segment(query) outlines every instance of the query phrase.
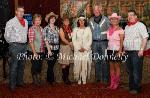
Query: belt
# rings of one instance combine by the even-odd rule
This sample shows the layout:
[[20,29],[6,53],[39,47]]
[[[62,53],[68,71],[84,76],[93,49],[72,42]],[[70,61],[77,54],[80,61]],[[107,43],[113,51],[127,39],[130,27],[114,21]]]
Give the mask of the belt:
[[92,40],[95,42],[107,41],[109,40],[106,39],[104,40]]
[[22,45],[26,45],[26,43],[20,43],[16,42],[12,42],[8,44],[17,44]]

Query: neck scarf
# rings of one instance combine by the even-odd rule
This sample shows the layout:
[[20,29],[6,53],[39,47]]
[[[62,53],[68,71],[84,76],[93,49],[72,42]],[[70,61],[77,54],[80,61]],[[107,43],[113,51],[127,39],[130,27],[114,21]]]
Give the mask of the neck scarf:
[[111,36],[114,32],[115,31],[119,28],[117,27],[118,28],[114,28],[113,26],[110,26],[109,31],[109,35]]
[[24,28],[25,26],[25,22],[24,18],[20,18],[22,19],[18,19],[20,23]]
[[137,23],[139,21],[137,20],[134,22],[128,22],[128,26],[131,26]]
[[100,21],[101,21],[102,17],[101,15],[97,17],[95,15],[94,20],[98,25]]
[[70,26],[64,26],[66,25],[63,26],[64,32],[65,32],[69,34],[73,31],[72,30]]

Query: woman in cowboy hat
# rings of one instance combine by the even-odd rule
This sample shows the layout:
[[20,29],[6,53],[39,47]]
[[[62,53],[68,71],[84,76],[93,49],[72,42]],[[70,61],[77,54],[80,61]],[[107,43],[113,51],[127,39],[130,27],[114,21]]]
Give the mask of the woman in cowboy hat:
[[58,15],[54,14],[56,13],[51,12],[50,13],[46,15],[45,19],[48,24],[44,29],[44,38],[46,45],[47,49],[47,53],[48,63],[47,61],[48,65],[47,76],[47,82],[51,85],[53,85],[55,81],[54,77],[54,73],[53,69],[55,64],[57,60],[57,56],[59,52],[59,31],[58,27],[54,25],[56,20],[58,17]]
[[111,25],[109,29],[108,28],[107,37],[108,41],[109,39],[107,50],[107,54],[110,65],[110,69],[111,83],[109,87],[111,89],[116,89],[118,87],[120,78],[120,61],[122,60],[121,56],[123,51],[123,44],[124,34],[124,30],[119,26],[119,22],[121,18],[121,16],[118,16],[117,13],[114,13],[110,16],[109,17]]
[[72,40],[74,48],[74,77],[76,81],[77,79],[79,85],[80,84],[86,84],[86,82],[89,70],[88,68],[89,68],[91,64],[90,61],[91,61],[90,57],[91,51],[92,37],[92,33],[90,28],[88,27],[87,26],[87,22],[84,16],[81,15],[78,19],[77,26],[73,31]]

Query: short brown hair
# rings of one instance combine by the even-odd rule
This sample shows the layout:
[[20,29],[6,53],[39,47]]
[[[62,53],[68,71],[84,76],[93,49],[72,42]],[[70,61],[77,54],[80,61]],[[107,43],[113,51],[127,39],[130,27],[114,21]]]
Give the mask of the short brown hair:
[[18,10],[16,9],[20,8],[24,9],[24,6],[20,5],[18,5],[15,10]]
[[39,14],[34,14],[33,18],[32,22],[33,20],[33,24],[36,18],[40,18],[42,21],[42,16]]
[[134,15],[137,15],[136,11],[132,9],[127,12],[129,13],[131,12],[134,13]]

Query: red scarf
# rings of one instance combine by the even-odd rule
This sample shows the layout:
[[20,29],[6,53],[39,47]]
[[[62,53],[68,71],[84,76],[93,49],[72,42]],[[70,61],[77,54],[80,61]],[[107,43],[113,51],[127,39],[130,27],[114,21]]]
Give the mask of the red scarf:
[[131,26],[137,23],[139,21],[137,20],[134,22],[128,22],[128,26]]
[[65,26],[64,24],[63,29],[64,27],[64,32],[69,33],[73,32],[72,31],[71,27],[69,26]]
[[20,24],[24,27],[25,27],[25,22],[24,18],[20,18],[22,19],[19,19]]
[[116,30],[113,26],[110,26],[109,29],[109,35],[111,36],[114,32],[115,31],[119,28],[117,26]]

